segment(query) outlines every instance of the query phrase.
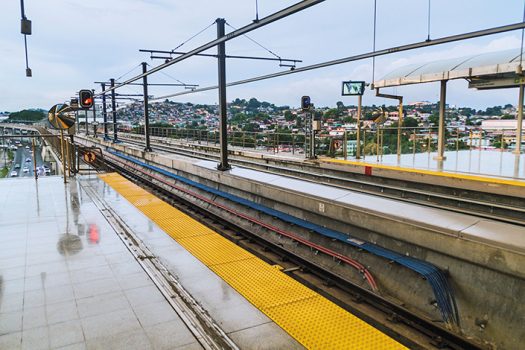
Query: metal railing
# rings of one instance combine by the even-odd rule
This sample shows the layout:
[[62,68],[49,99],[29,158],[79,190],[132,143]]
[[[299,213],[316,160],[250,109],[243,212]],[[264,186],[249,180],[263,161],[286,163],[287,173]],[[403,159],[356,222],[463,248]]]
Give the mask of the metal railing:
[[[47,133],[42,135],[34,131],[24,135],[14,135],[3,132],[0,136],[0,178],[7,177],[32,177],[37,178],[42,176],[57,175],[63,174],[62,159],[65,159],[67,169],[75,169],[74,152],[74,146],[67,140],[61,141],[58,135]],[[64,152],[59,152],[62,148]]]
[[[373,156],[380,157],[384,155],[397,154],[399,145],[401,154],[431,153],[437,151],[438,139],[438,127],[402,127],[400,134],[397,127],[374,127],[360,129],[361,157]],[[305,143],[309,137],[302,132],[293,132],[271,131],[257,132],[233,130],[228,130],[228,146],[233,149],[249,150],[270,153],[283,153],[297,155],[305,153]],[[508,150],[514,150],[516,146],[516,129],[485,130],[476,126],[460,127],[450,126],[445,129],[445,150],[458,152],[462,150],[482,149],[503,151]],[[357,130],[353,129],[340,130],[336,129],[330,132],[322,131],[315,136],[315,154],[330,157],[352,158],[356,156]],[[214,130],[168,127],[150,127],[150,135],[155,138],[180,141],[181,142],[215,146],[219,146],[219,132]],[[120,127],[119,133],[144,135],[144,127],[124,128]]]
[[[228,144],[230,148],[248,150],[276,153],[304,154],[305,133],[280,132],[255,132],[230,130],[228,133]],[[176,140],[188,143],[194,143],[204,145],[219,146],[219,131],[202,129],[182,128],[156,127],[150,127],[150,136],[157,138],[163,138]],[[135,128],[119,128],[119,133],[128,133],[140,135],[144,135],[144,127],[137,127]]]

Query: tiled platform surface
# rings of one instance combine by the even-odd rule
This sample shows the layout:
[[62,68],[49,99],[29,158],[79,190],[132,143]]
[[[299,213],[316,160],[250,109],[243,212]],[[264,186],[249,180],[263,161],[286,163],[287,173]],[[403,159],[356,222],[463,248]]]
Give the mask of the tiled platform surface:
[[83,177],[81,181],[82,185],[91,187],[126,223],[155,256],[173,273],[184,287],[207,312],[228,336],[242,349],[302,349],[302,346],[262,312],[255,307],[244,297],[172,238],[124,197],[95,175],[90,177]]
[[59,176],[38,179],[8,179],[0,181],[0,349],[201,349],[200,345],[111,228],[79,183],[72,179],[66,187]]

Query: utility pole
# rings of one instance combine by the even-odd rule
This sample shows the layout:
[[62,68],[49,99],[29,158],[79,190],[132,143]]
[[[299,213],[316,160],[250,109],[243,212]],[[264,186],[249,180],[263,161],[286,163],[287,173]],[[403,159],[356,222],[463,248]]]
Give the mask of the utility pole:
[[[220,121],[219,125],[220,155],[220,162],[218,165],[218,170],[223,171],[231,169],[231,168],[228,162],[228,151],[227,128],[227,110],[226,87],[226,65],[225,42],[218,43],[218,75],[219,97],[219,107]],[[225,20],[221,18],[216,19],[217,27],[217,38],[222,38],[225,34]]]
[[[148,95],[148,88],[147,75],[143,75],[143,93],[144,105],[145,135],[145,151],[147,152],[151,152],[152,150],[150,145],[150,141],[149,118],[149,109],[148,102],[149,104]],[[142,72],[146,74],[147,68],[147,64],[146,62],[142,62]]]
[[[103,120],[104,140],[109,140],[108,132],[107,119],[107,113],[106,100],[106,96],[104,92],[102,95],[102,106]],[[105,91],[105,83],[101,83],[102,92],[103,91]]]
[[[111,89],[111,96],[112,109],[113,129],[113,143],[117,143],[118,142],[117,135],[117,131],[116,110],[115,93],[115,89]],[[115,87],[115,79],[111,78],[110,80],[110,84],[111,88]]]

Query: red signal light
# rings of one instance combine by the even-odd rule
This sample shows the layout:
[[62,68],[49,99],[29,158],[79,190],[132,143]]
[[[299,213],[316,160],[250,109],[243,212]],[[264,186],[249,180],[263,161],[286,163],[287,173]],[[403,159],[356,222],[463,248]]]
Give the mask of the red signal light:
[[86,109],[90,109],[93,105],[94,101],[93,96],[93,92],[90,90],[80,90],[79,94],[80,106],[81,108]]

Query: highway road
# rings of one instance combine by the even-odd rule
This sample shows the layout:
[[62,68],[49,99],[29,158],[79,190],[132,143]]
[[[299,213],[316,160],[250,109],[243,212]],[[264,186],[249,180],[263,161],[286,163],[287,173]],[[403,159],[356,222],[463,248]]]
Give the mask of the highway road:
[[[18,147],[17,151],[13,150],[14,154],[14,160],[11,165],[8,175],[8,177],[15,177],[11,175],[15,172],[17,177],[34,177],[34,167],[32,150],[30,143],[24,142]],[[41,149],[37,146],[35,149],[35,154],[37,166],[38,167],[45,165],[41,156]],[[28,167],[28,171],[24,172],[24,167]],[[26,161],[29,159],[31,161]],[[43,174],[39,176],[44,176]]]

